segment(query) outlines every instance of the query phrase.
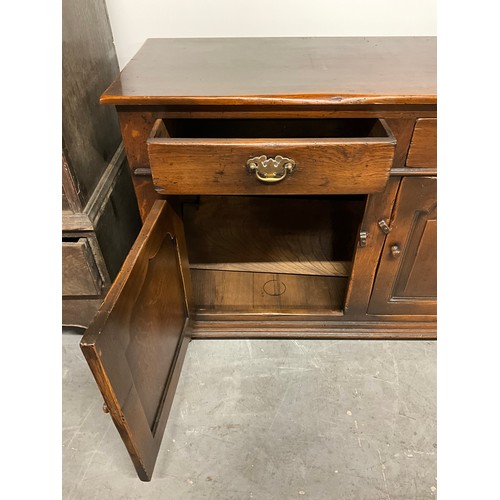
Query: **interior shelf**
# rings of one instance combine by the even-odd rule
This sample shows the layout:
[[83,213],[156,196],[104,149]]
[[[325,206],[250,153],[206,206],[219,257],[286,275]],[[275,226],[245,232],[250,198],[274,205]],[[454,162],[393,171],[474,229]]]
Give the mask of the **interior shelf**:
[[192,270],[192,278],[194,298],[199,312],[229,311],[274,312],[296,312],[300,310],[321,310],[342,311],[348,278],[285,274]]

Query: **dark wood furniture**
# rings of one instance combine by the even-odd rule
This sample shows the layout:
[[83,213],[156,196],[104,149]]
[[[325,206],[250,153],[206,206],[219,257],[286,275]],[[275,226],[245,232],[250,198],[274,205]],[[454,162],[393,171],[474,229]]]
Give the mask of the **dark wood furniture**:
[[103,104],[115,104],[144,226],[115,282],[81,343],[109,411],[128,449],[141,480],[150,480],[189,339],[193,338],[292,338],[433,339],[436,334],[436,41],[432,38],[276,38],[268,39],[149,39],[100,99]]
[[63,134],[62,171],[62,326],[87,328],[90,323],[131,247],[140,229],[140,219],[120,134],[118,120],[113,109],[99,105],[99,96],[119,70],[104,1],[64,0],[62,7],[63,16],[62,85],[62,130]]

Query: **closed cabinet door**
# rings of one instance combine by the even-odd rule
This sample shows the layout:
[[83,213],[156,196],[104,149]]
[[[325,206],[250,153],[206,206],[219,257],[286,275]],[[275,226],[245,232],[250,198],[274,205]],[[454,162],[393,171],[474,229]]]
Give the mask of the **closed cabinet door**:
[[185,246],[182,225],[176,213],[166,201],[160,199],[153,206],[136,241],[115,281],[88,330],[81,340],[81,347],[103,397],[106,411],[110,414],[127,448],[140,478],[146,481],[150,480],[166,424],[167,419],[189,340],[189,275],[186,271]]
[[435,315],[437,299],[437,204],[436,187],[437,181],[435,177],[404,177],[401,182],[390,226],[391,230],[387,235],[375,280],[368,311],[369,314],[420,315]]

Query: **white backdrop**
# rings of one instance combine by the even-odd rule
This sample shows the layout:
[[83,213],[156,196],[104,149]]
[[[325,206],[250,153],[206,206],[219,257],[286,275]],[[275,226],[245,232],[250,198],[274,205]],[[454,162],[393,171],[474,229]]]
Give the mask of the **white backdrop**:
[[122,69],[148,37],[228,37],[295,36],[436,36],[436,0],[239,0],[106,0],[111,25],[119,62]]

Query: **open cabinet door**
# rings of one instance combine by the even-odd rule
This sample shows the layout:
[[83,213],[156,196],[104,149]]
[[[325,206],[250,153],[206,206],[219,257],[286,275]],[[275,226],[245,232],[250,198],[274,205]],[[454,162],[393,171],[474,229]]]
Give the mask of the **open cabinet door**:
[[107,408],[128,450],[140,479],[150,481],[189,340],[188,301],[190,286],[185,257],[185,245],[182,223],[167,201],[160,200],[155,202],[134,245],[131,250],[119,274],[92,323],[83,337],[80,345],[104,399]]

